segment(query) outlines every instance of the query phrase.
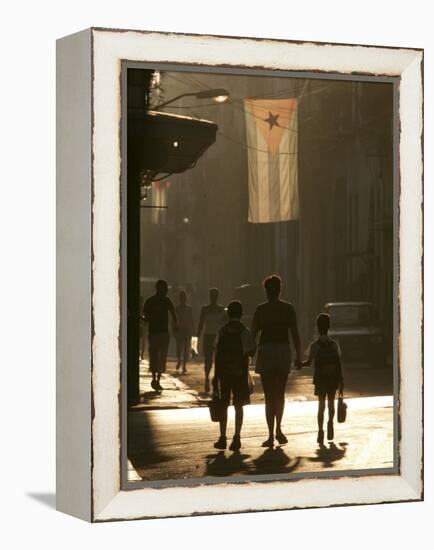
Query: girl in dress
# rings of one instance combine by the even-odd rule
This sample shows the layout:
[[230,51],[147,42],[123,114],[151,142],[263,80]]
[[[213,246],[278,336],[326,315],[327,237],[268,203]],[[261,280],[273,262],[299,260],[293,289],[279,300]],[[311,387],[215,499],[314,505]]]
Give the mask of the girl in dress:
[[327,439],[331,442],[334,438],[334,427],[333,423],[335,411],[335,407],[334,403],[337,389],[343,394],[343,376],[341,360],[341,352],[338,343],[330,338],[328,334],[330,326],[330,318],[328,314],[322,313],[317,317],[316,323],[319,337],[310,344],[308,359],[303,362],[303,366],[309,366],[313,361],[314,365],[314,370],[313,383],[315,387],[315,394],[318,398],[318,412],[317,416],[318,424],[318,432],[317,441],[319,445],[323,445],[324,439],[324,432],[323,428],[324,420],[325,404],[327,399],[328,410]]

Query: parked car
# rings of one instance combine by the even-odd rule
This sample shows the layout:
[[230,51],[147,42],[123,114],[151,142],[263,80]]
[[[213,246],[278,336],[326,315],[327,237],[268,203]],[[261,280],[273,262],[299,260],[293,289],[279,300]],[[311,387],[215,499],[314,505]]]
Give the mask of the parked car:
[[341,348],[344,362],[361,362],[368,363],[373,366],[386,366],[386,346],[384,329],[379,322],[374,308],[372,303],[368,302],[330,302],[325,305],[325,310],[330,316],[330,329],[329,333],[330,337],[337,341]]

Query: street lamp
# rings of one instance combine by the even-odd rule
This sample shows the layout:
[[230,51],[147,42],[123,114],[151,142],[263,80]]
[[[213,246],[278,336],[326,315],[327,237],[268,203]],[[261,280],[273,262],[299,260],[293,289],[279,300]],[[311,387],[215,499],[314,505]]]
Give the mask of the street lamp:
[[181,98],[191,96],[189,97],[194,97],[197,99],[211,99],[217,103],[223,103],[227,101],[230,96],[229,92],[225,89],[221,88],[206,90],[199,92],[189,92],[181,94],[173,98],[154,107],[153,106],[153,110],[159,109],[168,105],[176,101]]

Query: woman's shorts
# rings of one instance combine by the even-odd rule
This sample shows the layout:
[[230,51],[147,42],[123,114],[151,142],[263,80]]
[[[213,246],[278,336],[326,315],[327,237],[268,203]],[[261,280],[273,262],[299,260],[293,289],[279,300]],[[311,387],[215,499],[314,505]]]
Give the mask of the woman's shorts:
[[291,351],[289,343],[275,344],[264,344],[259,346],[256,364],[255,372],[262,374],[266,374],[273,371],[280,371],[289,373],[291,364]]

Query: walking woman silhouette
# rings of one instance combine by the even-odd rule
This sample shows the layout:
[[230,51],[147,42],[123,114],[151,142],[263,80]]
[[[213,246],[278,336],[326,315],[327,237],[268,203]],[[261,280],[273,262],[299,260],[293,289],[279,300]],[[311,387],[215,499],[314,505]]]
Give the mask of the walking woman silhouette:
[[287,437],[282,433],[281,424],[284,410],[286,382],[290,371],[291,359],[290,334],[292,338],[295,350],[295,362],[296,368],[301,368],[300,355],[300,340],[295,310],[290,303],[280,299],[280,295],[282,283],[280,278],[276,275],[271,275],[264,280],[263,284],[268,301],[256,307],[252,323],[252,336],[255,340],[259,332],[260,336],[256,366],[256,372],[260,374],[264,392],[265,402],[265,412],[269,435],[267,440],[263,442],[262,447],[274,447],[274,436],[279,444],[287,444]]

